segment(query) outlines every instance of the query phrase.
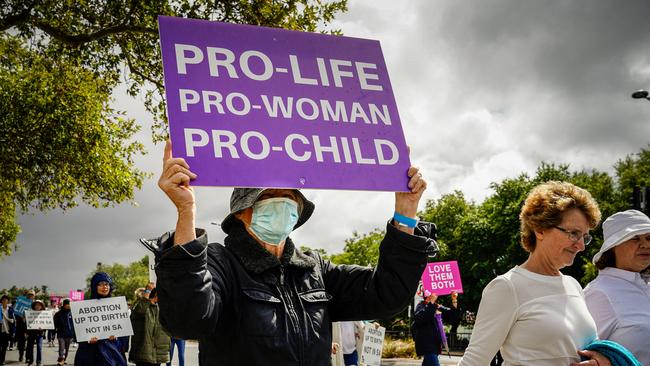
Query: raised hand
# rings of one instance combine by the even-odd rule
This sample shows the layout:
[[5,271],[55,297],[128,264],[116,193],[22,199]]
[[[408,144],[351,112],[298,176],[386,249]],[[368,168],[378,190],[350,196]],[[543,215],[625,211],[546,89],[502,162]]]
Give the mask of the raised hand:
[[190,185],[190,181],[198,176],[189,170],[189,166],[183,158],[173,158],[171,141],[169,139],[166,143],[163,159],[163,170],[159,179],[158,185],[175,205],[178,212],[178,217],[174,239],[174,244],[184,244],[196,238],[194,222],[195,216],[195,197],[193,189]]

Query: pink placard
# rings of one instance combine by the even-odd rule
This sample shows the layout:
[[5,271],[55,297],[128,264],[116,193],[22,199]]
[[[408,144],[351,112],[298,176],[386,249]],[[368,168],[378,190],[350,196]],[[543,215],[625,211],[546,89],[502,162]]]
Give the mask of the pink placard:
[[84,293],[85,292],[81,291],[70,290],[69,295],[70,300],[73,301],[83,301],[84,299]]
[[55,295],[51,295],[50,298],[50,305],[54,307],[60,304],[62,299],[62,296]]
[[422,275],[423,288],[432,292],[438,295],[447,295],[453,292],[463,293],[461,278],[457,261],[449,261],[445,262],[440,262],[428,263]]

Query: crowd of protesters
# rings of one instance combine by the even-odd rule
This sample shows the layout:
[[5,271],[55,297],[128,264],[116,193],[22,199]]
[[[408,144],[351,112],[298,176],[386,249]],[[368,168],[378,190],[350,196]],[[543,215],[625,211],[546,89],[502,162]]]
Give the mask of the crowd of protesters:
[[[248,358],[248,364],[296,364],[296,360],[309,360],[308,364],[327,365],[332,347],[331,321],[388,317],[408,305],[433,245],[416,222],[408,221],[424,188],[417,169],[411,169],[411,193],[397,197],[396,207],[408,207],[409,217],[399,214],[389,221],[377,269],[336,265],[311,252],[301,252],[287,236],[308,220],[315,206],[297,190],[235,189],[231,198],[231,212],[221,224],[228,235],[225,246],[209,245],[204,231],[179,217],[176,230],[156,239],[156,269],[161,291],[152,283],[137,291],[130,317],[134,332],[132,339],[113,337],[79,342],[74,365],[126,365],[128,360],[142,366],[168,364],[176,347],[183,361],[184,338],[200,339],[203,365],[239,364]],[[575,279],[561,273],[592,240],[591,231],[599,225],[602,214],[590,193],[567,182],[548,182],[533,188],[519,213],[521,245],[528,254],[527,260],[491,281],[484,289],[471,339],[460,366],[482,366],[492,363],[498,352],[505,365],[593,365],[597,366],[650,365],[648,341],[650,337],[650,291],[648,273],[650,266],[650,218],[640,211],[630,210],[614,214],[603,223],[604,242],[592,260],[599,274],[584,290]],[[52,346],[55,333],[59,341],[59,366],[66,363],[69,346],[75,337],[68,300],[55,315],[56,330],[47,334],[41,329],[26,329],[25,321],[11,310],[9,296],[3,296],[0,341],[0,361],[4,362],[5,352],[17,344],[20,360],[41,365],[43,338]],[[451,294],[451,307],[440,306],[434,293],[423,290],[423,300],[415,309],[413,328],[417,354],[424,357],[423,365],[437,365],[444,333],[441,317],[445,317],[456,333],[462,311],[456,294]],[[172,160],[169,145],[165,155],[165,171],[160,184],[179,210],[186,203],[193,207],[194,193],[173,191],[188,184],[190,178],[173,181],[176,174],[191,174],[181,159]],[[92,277],[90,287],[92,300],[111,297],[114,287],[111,277],[100,271]],[[343,349],[346,364],[357,364],[351,336]],[[27,292],[34,311],[43,311],[46,305]],[[392,267],[409,268],[408,273]]]
[[[170,366],[173,355],[173,345],[177,347],[178,366],[184,366],[185,341],[181,339],[172,339],[162,327],[159,320],[157,300],[157,290],[154,283],[150,282],[144,287],[136,290],[136,299],[129,310],[131,324],[134,332],[132,336],[117,337],[111,336],[106,339],[92,338],[84,342],[77,342],[76,337],[70,299],[63,299],[60,304],[54,304],[50,309],[46,309],[46,302],[35,299],[36,291],[28,291],[23,295],[31,304],[30,309],[34,311],[52,310],[54,329],[28,329],[27,321],[24,313],[19,314],[15,310],[17,301],[6,294],[1,296],[2,310],[0,318],[0,365],[5,365],[7,352],[17,350],[19,363],[40,366],[55,360],[44,360],[43,348],[45,342],[48,347],[58,347],[57,365],[73,364],[77,366],[126,366],[128,360],[138,366],[165,365]],[[113,279],[106,273],[98,271],[91,279],[90,287],[91,299],[98,300],[111,297],[114,289]],[[68,358],[71,346],[77,348],[73,359]]]

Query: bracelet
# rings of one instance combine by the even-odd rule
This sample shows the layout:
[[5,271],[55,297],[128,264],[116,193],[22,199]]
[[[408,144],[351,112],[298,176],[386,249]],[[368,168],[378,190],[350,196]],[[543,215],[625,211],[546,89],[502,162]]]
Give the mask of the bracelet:
[[418,219],[410,218],[395,212],[393,218],[393,219],[398,225],[407,227],[411,228],[415,228],[417,225],[419,221]]

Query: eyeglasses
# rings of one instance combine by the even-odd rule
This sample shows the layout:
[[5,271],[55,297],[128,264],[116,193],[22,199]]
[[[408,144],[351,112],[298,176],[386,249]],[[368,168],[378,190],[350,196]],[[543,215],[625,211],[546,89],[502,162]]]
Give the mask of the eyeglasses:
[[592,241],[593,237],[589,234],[587,233],[583,235],[578,231],[571,231],[564,228],[557,226],[553,227],[567,234],[568,238],[574,243],[578,242],[582,237],[583,240],[585,245],[587,245]]
[[101,281],[103,282],[99,282],[98,285],[99,286],[104,287],[108,287],[111,285],[107,282]]

